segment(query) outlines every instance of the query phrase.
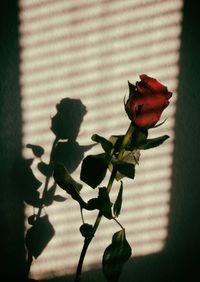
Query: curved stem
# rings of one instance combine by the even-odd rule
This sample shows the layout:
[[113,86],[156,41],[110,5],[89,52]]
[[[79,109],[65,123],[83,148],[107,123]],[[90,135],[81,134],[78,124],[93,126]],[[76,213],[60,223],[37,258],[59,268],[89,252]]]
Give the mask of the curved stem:
[[82,207],[80,206],[81,219],[83,224],[85,223],[83,213]]
[[124,229],[124,228],[120,222],[115,218],[112,219],[122,228],[120,229]]
[[[74,282],[80,282],[81,280],[82,272],[82,268],[85,256],[88,248],[96,232],[101,221],[102,216],[103,215],[99,212],[93,227],[93,236],[90,237],[85,239],[82,250],[80,256],[78,264],[75,278]],[[118,159],[122,159],[123,155],[125,151],[126,146],[128,143],[132,135],[134,130],[134,126],[131,123],[126,133],[122,142],[121,148],[118,157]],[[116,176],[117,171],[115,167],[114,166],[107,186],[107,190],[108,194],[110,193],[114,180]],[[121,225],[120,226],[123,230],[123,226],[116,220],[117,223]]]

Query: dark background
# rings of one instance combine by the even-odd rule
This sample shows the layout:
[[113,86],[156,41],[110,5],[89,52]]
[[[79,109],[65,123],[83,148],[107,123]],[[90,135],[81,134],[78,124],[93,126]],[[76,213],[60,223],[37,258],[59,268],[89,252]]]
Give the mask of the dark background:
[[[191,282],[200,280],[200,230],[199,209],[200,205],[199,164],[200,147],[199,142],[200,135],[199,120],[200,94],[199,88],[200,78],[200,57],[199,53],[200,47],[200,21],[198,5],[198,1],[185,1],[180,56],[180,70],[177,108],[176,115],[174,160],[173,165],[171,206],[169,233],[166,247],[163,252],[155,255],[138,258],[129,261],[122,274],[121,281],[147,282],[166,281],[177,282],[186,281]],[[5,0],[0,3],[0,129],[0,224],[0,278],[7,282],[11,277],[17,282],[22,276],[25,264],[24,235],[24,208],[23,201],[16,188],[16,180],[12,173],[14,165],[21,157],[22,122],[21,117],[19,75],[19,56],[18,13],[17,1]],[[95,270],[85,274],[85,281],[103,281],[101,270]],[[59,278],[53,281],[73,281],[69,276],[69,279]]]

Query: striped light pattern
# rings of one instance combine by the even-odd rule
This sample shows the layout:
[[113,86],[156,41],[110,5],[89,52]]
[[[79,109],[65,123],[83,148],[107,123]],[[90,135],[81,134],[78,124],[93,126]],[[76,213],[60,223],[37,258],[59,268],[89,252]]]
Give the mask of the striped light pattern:
[[[178,0],[75,0],[20,0],[20,19],[21,73],[20,80],[21,86],[23,129],[23,158],[32,158],[31,150],[25,147],[27,143],[42,145],[45,149],[44,161],[48,162],[54,136],[50,129],[51,118],[56,112],[56,105],[62,98],[69,97],[73,99],[80,99],[88,110],[81,125],[77,141],[81,145],[88,145],[92,143],[90,136],[95,133],[108,137],[112,134],[123,134],[129,125],[129,121],[124,111],[123,102],[124,96],[128,94],[128,80],[133,83],[139,79],[138,74],[143,73],[155,77],[168,87],[174,94],[169,107],[164,111],[163,118],[167,117],[165,124],[152,131],[151,136],[170,135],[170,140],[158,148],[143,152],[141,157],[140,164],[137,168],[135,181],[125,179],[123,207],[120,221],[126,229],[127,238],[133,249],[134,256],[142,256],[162,251],[165,246],[168,234],[168,216],[170,209],[171,166],[173,161],[174,117],[176,106],[178,78],[179,70],[178,66],[183,0]],[[38,259],[34,261],[31,270],[31,276],[38,279],[74,273],[83,241],[78,229],[81,223],[80,214],[78,206],[69,196],[67,201],[63,203],[54,203],[45,209],[56,232],[55,236]],[[115,223],[107,220],[103,220],[88,252],[84,266],[84,270],[88,270],[94,267],[100,267],[102,254],[106,246],[110,243],[113,232],[120,229]],[[97,194],[88,187],[84,187],[82,193],[86,200]],[[92,224],[97,214],[91,212],[85,213],[86,221]],[[120,184],[116,182],[110,197],[114,200]],[[40,180],[45,181],[36,168],[37,160],[33,164],[33,171]],[[100,153],[100,148],[96,146],[86,153]],[[79,180],[80,166],[73,173],[73,177]],[[27,205],[26,212],[27,217],[32,213],[32,207]],[[62,190],[57,187],[57,193],[64,195]],[[26,221],[26,228],[30,227]]]

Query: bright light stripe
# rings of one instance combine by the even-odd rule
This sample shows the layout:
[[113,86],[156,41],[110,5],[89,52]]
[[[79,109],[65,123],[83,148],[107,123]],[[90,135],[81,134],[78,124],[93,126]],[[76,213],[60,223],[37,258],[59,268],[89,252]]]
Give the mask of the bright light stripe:
[[[56,91],[63,90],[69,87],[69,84],[67,84],[66,79],[69,76],[64,76],[66,77],[61,77],[58,81],[54,81],[50,80],[46,82],[49,82],[42,85],[39,84],[39,86],[35,85],[31,87],[24,85],[23,87],[27,94],[27,96],[32,95],[34,100],[34,95],[36,92],[38,96],[45,93],[46,92],[55,93]],[[172,72],[175,77],[178,73],[178,69],[177,65],[169,64],[171,65],[163,65],[163,63],[159,63],[158,62],[156,66],[155,63],[151,68],[151,64],[149,64],[145,61],[141,61],[141,62],[135,65],[135,67],[134,71],[141,72],[140,68],[144,67],[147,72],[154,71],[160,69],[161,77],[162,79],[162,70],[165,75],[167,71],[168,72],[172,77]],[[83,94],[88,95],[94,92],[95,94],[94,89],[97,85],[97,81],[94,82],[89,75],[83,79],[79,79],[83,82],[76,84],[75,80],[71,82],[74,87],[73,91],[75,96],[76,95],[80,94],[80,88],[77,87],[82,87],[83,89],[81,90]],[[116,75],[113,74],[111,78],[114,80],[115,79],[119,78],[119,76],[125,80],[123,81],[127,81],[127,75],[130,75],[129,73],[130,71],[126,65],[123,72],[118,71],[118,74]],[[118,90],[120,86],[118,86],[120,83],[116,81],[116,84],[110,85],[109,82],[107,87],[107,85],[103,86],[105,90],[105,91],[109,91],[110,88],[118,88]],[[100,82],[101,82],[105,81],[101,77]],[[56,101],[55,97],[56,96],[52,94],[52,98],[53,96],[55,101]],[[87,89],[87,82],[88,84],[88,92]],[[74,72],[74,77],[76,77],[76,75]],[[127,92],[127,87],[123,89],[125,90],[126,89]],[[131,78],[134,76],[132,75],[131,74]],[[66,96],[66,92],[65,90],[65,94]],[[120,95],[122,95],[121,92]],[[167,66],[167,70],[166,69]]]
[[[147,220],[151,223],[151,219],[160,218],[162,214],[163,215],[167,216],[169,212],[169,206],[167,201],[165,201],[165,203],[161,205],[160,206],[158,202],[155,206],[153,210],[151,205],[149,205],[149,206],[145,204],[145,205],[140,208],[142,209],[134,209],[134,212],[130,213],[127,215],[122,215],[123,219],[122,222],[126,221],[126,222],[132,218],[133,222],[138,221],[138,220],[143,221]],[[55,209],[51,216],[52,220],[59,226],[57,230],[57,232],[61,232],[62,233],[59,238],[61,240],[58,240],[54,242],[54,246],[58,244],[58,246],[63,239],[68,240],[69,243],[73,241],[72,237],[68,238],[60,231],[64,230],[62,228],[62,223],[65,222],[69,224],[72,224],[77,215],[78,214],[76,214],[66,222],[66,218],[65,214],[54,214],[60,209]],[[130,204],[126,206],[126,208],[122,207],[123,214],[129,211],[132,206],[132,203],[128,203]],[[92,221],[92,217],[95,217],[94,214],[90,214],[90,216],[87,215],[86,218],[91,221]],[[134,233],[134,230],[130,231]]]
[[[92,26],[94,35],[91,32],[91,25],[87,23],[80,26],[80,30],[75,30],[75,35],[71,35],[71,31],[67,31],[64,27],[54,31],[50,33],[39,33],[30,37],[31,38],[25,36],[21,42],[21,46],[24,47],[32,46],[41,45],[53,42],[56,40],[73,40],[71,43],[72,46],[76,46],[76,44],[79,44],[85,40],[81,37],[84,35],[88,38],[86,44],[96,44],[100,41],[102,41],[103,37],[96,34],[96,27]],[[114,21],[113,25],[108,26],[107,22],[105,22],[106,36],[112,39],[117,39],[121,36],[135,36],[141,33],[149,32],[151,30],[149,25],[152,21],[152,17],[146,21],[138,22],[134,23],[134,26],[131,25],[131,22],[127,21],[126,25],[126,30],[124,30],[124,25],[120,22],[116,29],[116,24]],[[175,26],[176,24],[180,23],[181,18],[179,13],[175,12],[176,13],[170,13],[165,16],[161,15],[154,19],[154,25],[153,29],[160,28],[170,25],[170,24]],[[99,29],[102,28],[103,30],[103,26],[100,26]],[[161,33],[157,31],[157,34]],[[84,29],[85,25],[87,27]],[[114,32],[112,31],[114,27]]]
[[[77,83],[83,81],[88,80],[92,80],[96,78],[96,74],[90,75],[88,74],[92,73],[94,69],[95,71],[98,60],[90,60],[87,64],[87,69],[83,65],[81,69],[81,61],[77,63],[75,68],[74,66],[74,73],[70,73],[64,64],[57,68],[53,68],[53,65],[49,70],[43,71],[42,69],[42,73],[35,72],[29,77],[25,81],[21,81],[21,85],[30,83],[30,87],[34,85],[36,81],[38,85],[43,84],[45,82],[54,79],[58,79],[61,77],[65,78],[69,76],[74,76],[78,73],[84,72],[84,76],[77,80]],[[137,58],[141,57],[148,58],[152,55],[148,61],[148,63],[153,65],[162,64],[166,64],[171,62],[178,62],[178,55],[171,47],[172,51],[171,53],[169,49],[167,53],[161,49],[163,53],[156,55],[156,50],[151,51],[144,55],[144,51],[142,48],[133,54],[126,55],[122,58],[119,59],[117,56],[113,58],[112,62],[105,62],[104,66],[109,69],[110,65],[111,66],[116,68],[115,74],[120,73],[121,69],[123,65],[130,61],[136,61],[137,63]],[[67,64],[71,64],[73,59],[72,57],[70,61],[66,61]],[[164,42],[160,47],[165,46]],[[153,54],[155,51],[155,55]],[[61,60],[62,62],[62,57]]]
[[[31,16],[26,19],[26,30],[21,29],[21,32],[28,32],[32,31],[32,35],[34,30],[39,30],[45,27],[48,29],[57,27],[57,24],[70,24],[73,16],[73,22],[78,23],[80,22],[83,23],[87,21],[87,23],[93,22],[95,16],[95,25],[102,24],[100,20],[102,15],[105,17],[106,22],[113,23],[117,23],[117,21],[126,20],[133,14],[131,14],[133,7],[129,7],[133,4],[131,2],[130,5],[126,7],[120,7],[116,5],[112,7],[107,6],[105,10],[101,9],[101,5],[89,5],[82,10],[81,14],[79,10],[75,11],[75,8],[71,18],[71,13],[66,16],[66,12],[71,12],[71,10],[66,9],[62,6],[62,11],[58,11],[59,13],[59,18],[55,9],[51,11],[47,9],[45,11],[49,14],[46,18],[44,14],[40,20],[40,25],[37,21],[33,21],[33,19]],[[141,17],[151,17],[152,15],[156,16],[166,12],[173,11],[177,8],[181,8],[181,1],[178,6],[177,3],[178,2],[170,1],[163,3],[156,1],[155,2],[145,6],[139,5],[139,6],[134,8],[135,15],[134,19],[141,19]],[[50,24],[48,20],[51,13],[51,18],[52,20]]]
[[[128,124],[127,118],[123,108],[123,97],[128,94],[127,85],[127,80],[133,82],[138,79],[138,74],[144,72],[156,77],[165,84],[171,91],[176,92],[178,82],[177,78],[179,71],[178,67],[181,26],[181,9],[184,1],[179,0],[155,1],[151,0],[117,1],[110,2],[105,5],[101,0],[93,1],[66,1],[34,0],[30,1],[20,0],[20,11],[21,81],[23,118],[24,122],[23,131],[23,144],[30,143],[35,143],[45,147],[45,153],[44,160],[48,161],[48,155],[54,135],[49,131],[50,123],[50,117],[55,114],[55,106],[62,97],[80,98],[86,107],[88,112],[80,129],[78,141],[82,145],[91,144],[90,136],[95,132],[108,137],[112,133],[119,134],[123,133]],[[167,231],[170,196],[170,182],[174,135],[173,131],[176,96],[171,99],[170,107],[163,113],[163,118],[168,117],[165,124],[150,134],[154,135],[169,134],[171,139],[159,149],[142,152],[141,165],[137,168],[135,181],[125,181],[124,186],[126,190],[124,196],[123,214],[120,221],[126,226],[128,238],[134,249],[134,255],[145,255],[160,251],[164,248],[167,235]],[[82,243],[78,228],[80,224],[80,215],[76,205],[68,196],[68,202],[55,204],[45,209],[56,231],[56,236],[50,243],[32,267],[32,275],[37,279],[74,272]],[[98,267],[101,260],[101,253],[110,242],[113,230],[118,230],[117,226],[109,221],[103,221],[98,233],[88,254],[84,268],[88,270],[93,266]],[[88,188],[81,192],[86,200],[96,194]],[[87,221],[92,223],[95,216],[92,212],[85,216]],[[32,156],[30,150],[24,149],[23,154],[27,158]],[[99,147],[94,147],[89,153],[99,153]],[[78,180],[80,167],[72,174]],[[111,197],[115,198],[119,184],[117,184]],[[35,171],[36,175],[42,180],[42,176]],[[27,208],[27,214],[31,214],[31,209]],[[58,188],[57,193],[64,193]],[[99,108],[103,113],[99,116]],[[33,169],[38,165],[34,162]],[[74,213],[69,216],[71,209]],[[72,244],[77,247],[71,249]]]
[[[89,61],[87,60],[92,60],[95,56],[100,55],[102,56],[108,54],[112,54],[112,48],[106,51],[96,48],[97,49],[92,48],[82,49],[77,53],[77,50],[75,50],[69,54],[66,49],[56,52],[55,50],[51,53],[49,52],[49,48],[44,50],[44,54],[38,54],[34,60],[24,55],[24,63],[21,69],[21,71],[26,73],[31,72],[35,75],[35,72],[40,71],[46,71],[46,66],[53,67],[51,66],[57,67],[61,67],[68,62],[74,62],[81,63]],[[146,58],[150,52],[155,56],[161,55],[166,52],[174,51],[174,49],[179,48],[180,43],[178,39],[176,40],[173,39],[175,34],[180,34],[180,29],[177,25],[177,28],[173,31],[174,35],[171,33],[170,28],[165,28],[165,35],[161,35],[157,40],[151,38],[141,37],[146,40],[140,43],[137,38],[137,42],[131,38],[127,38],[120,42],[116,42],[115,47],[115,52],[128,52],[132,48],[133,44],[142,46],[145,44],[150,44],[154,43],[150,50],[147,51]],[[138,50],[132,54],[137,62],[140,50]],[[53,55],[52,59],[50,62],[48,56]],[[170,35],[166,36],[166,34],[168,31]],[[130,48],[130,42],[132,46]],[[64,52],[60,54],[61,51]],[[166,40],[166,42],[162,41]]]
[[[49,56],[54,55],[63,56],[63,54],[70,50],[71,54],[77,53],[77,58],[81,58],[85,56],[89,57],[98,53],[96,49],[92,48],[93,44],[86,42],[81,38],[79,38],[79,45],[80,49],[78,53],[77,50],[78,46],[74,46],[74,41],[67,42],[65,39],[60,41],[59,45],[55,45],[54,43],[48,43],[48,49],[46,45],[40,46],[29,47],[29,48],[23,50],[21,58],[27,60],[30,58],[31,60],[27,66],[27,67],[34,65],[33,59],[37,61],[39,59],[42,63],[45,59],[47,63],[49,63],[48,58]],[[142,33],[137,34],[137,42],[134,37],[132,39],[132,33],[128,33],[127,36],[123,36],[123,41],[119,38],[115,36],[111,38],[114,45],[116,49],[119,45],[123,50],[129,46],[137,47],[146,43],[149,42],[149,43],[159,44],[159,42],[166,39],[166,45],[168,45],[168,39],[172,39],[177,40],[173,37],[179,33],[180,33],[180,25],[179,27],[180,20],[176,19],[177,23],[176,27],[174,26],[173,30],[169,29],[170,25],[167,25],[163,27],[164,34],[162,33],[159,34],[159,38],[152,37],[151,33],[146,33],[145,37]],[[102,41],[98,41],[98,46],[104,45]],[[52,60],[56,60],[56,57],[52,56]],[[108,51],[113,49],[108,46]],[[23,67],[27,65],[25,63]],[[73,47],[73,49],[70,48]]]
[[[44,24],[47,28],[57,26],[57,23],[71,23],[70,14],[66,16],[66,12],[71,12],[74,21],[81,21],[82,24],[86,20],[87,22],[95,19],[96,24],[101,18],[97,18],[101,13],[101,5],[98,5],[100,1],[89,3],[87,1],[87,5],[84,5],[81,14],[79,9],[73,9],[75,6],[70,7],[74,10],[72,12],[67,2],[60,1],[55,4],[49,5],[48,10],[44,5],[44,9],[39,8],[39,9],[26,10],[27,13],[21,14],[21,18],[22,22],[25,19],[27,23],[26,28],[28,28],[28,31],[32,31],[35,29],[41,29]],[[119,20],[119,14],[121,19],[123,16],[125,20],[130,16],[132,16],[131,12],[134,8],[135,15],[134,19],[141,18],[141,15],[143,18],[147,17],[154,16],[166,11],[173,11],[176,9],[178,10],[182,8],[182,1],[175,1],[171,0],[166,2],[156,1],[150,1],[149,5],[146,0],[145,7],[142,5],[141,1],[135,1],[135,6],[133,2],[128,1],[124,1],[124,3],[120,5],[116,5],[115,3],[108,3],[107,7],[103,11],[104,17],[107,16],[106,20],[113,21]],[[51,14],[51,19],[55,19],[50,24],[48,20]],[[40,24],[36,21],[32,21],[39,16]],[[82,4],[83,2],[82,0],[79,5]],[[21,32],[25,31],[22,28]],[[46,13],[47,17],[44,17]]]

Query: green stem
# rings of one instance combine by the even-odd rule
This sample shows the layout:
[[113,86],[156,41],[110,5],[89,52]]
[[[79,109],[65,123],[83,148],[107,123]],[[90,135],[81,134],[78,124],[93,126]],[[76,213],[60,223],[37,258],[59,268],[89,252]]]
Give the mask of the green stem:
[[120,229],[124,229],[124,228],[119,221],[115,218],[112,219],[122,228]]
[[85,223],[83,213],[82,207],[80,206],[81,219],[83,224]]
[[[85,238],[85,239],[82,250],[80,256],[78,264],[75,278],[74,282],[80,282],[82,277],[82,268],[85,256],[88,248],[97,230],[100,223],[101,222],[102,214],[99,212],[93,227],[93,236],[92,236],[89,238]],[[125,151],[126,146],[128,143],[132,135],[134,130],[134,126],[131,123],[126,133],[122,142],[121,148],[118,157],[118,159],[122,159],[123,155]],[[107,187],[107,190],[108,194],[110,193],[114,180],[116,176],[117,171],[116,168],[113,168]],[[123,225],[122,227],[120,223],[120,226],[123,230]],[[117,223],[119,224],[118,220]]]
[[[103,215],[99,212],[95,222],[94,224],[93,231],[93,236],[90,237],[85,239],[84,243],[79,260],[77,268],[76,276],[74,282],[79,282],[81,281],[82,271],[83,262],[88,248],[96,232],[101,220],[102,216]],[[107,188],[108,193],[109,193],[112,187],[113,182],[115,178],[116,174],[117,171],[114,168],[113,170],[110,177]]]
[[126,148],[126,146],[129,142],[131,137],[132,136],[134,131],[134,127],[132,123],[131,123],[126,133],[122,142],[121,148],[119,153],[118,158],[119,160],[122,159],[124,153]]

